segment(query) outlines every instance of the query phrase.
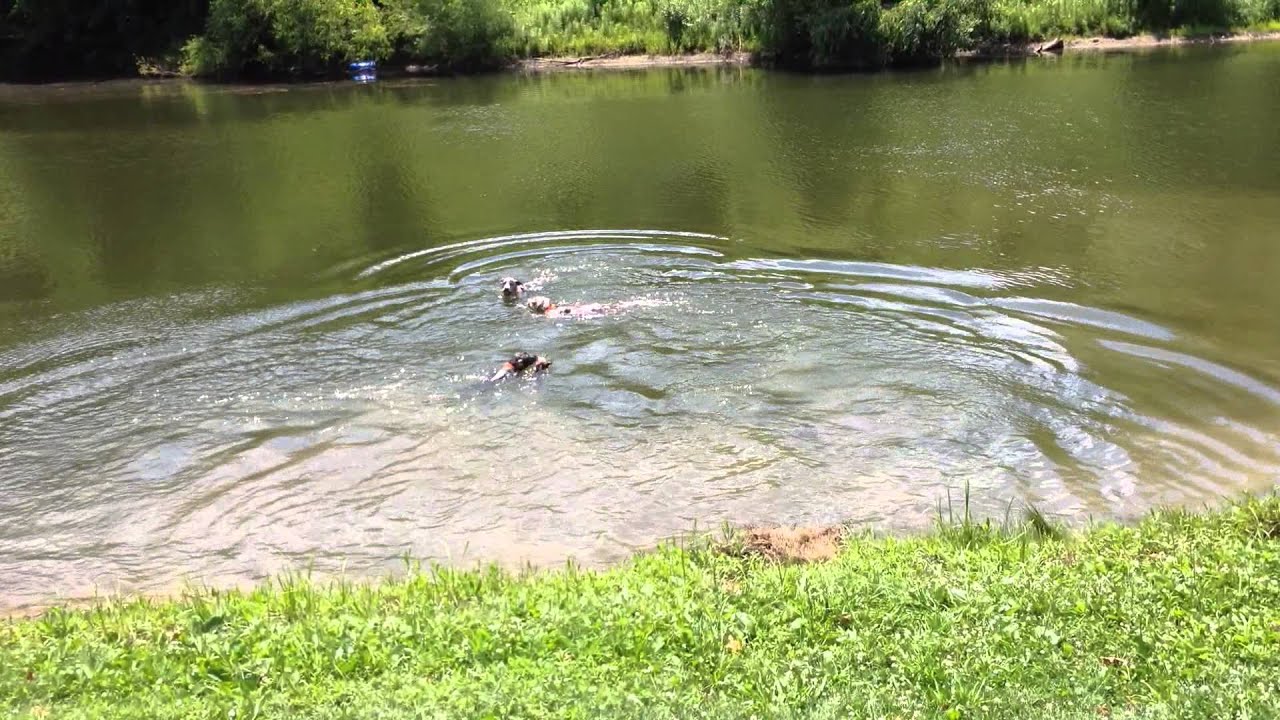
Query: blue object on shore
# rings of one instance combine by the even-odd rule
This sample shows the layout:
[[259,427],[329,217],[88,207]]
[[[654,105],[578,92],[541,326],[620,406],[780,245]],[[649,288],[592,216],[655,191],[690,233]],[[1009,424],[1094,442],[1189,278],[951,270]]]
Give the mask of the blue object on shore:
[[348,68],[352,80],[357,83],[371,83],[377,81],[377,61],[369,60],[364,61],[356,61],[349,63]]

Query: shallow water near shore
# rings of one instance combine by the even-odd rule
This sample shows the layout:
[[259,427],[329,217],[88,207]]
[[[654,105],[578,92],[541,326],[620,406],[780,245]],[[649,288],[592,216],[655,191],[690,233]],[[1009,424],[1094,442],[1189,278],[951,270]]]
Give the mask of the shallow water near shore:
[[[947,492],[968,484],[980,515],[1030,503],[1065,518],[1130,517],[1154,505],[1215,503],[1223,494],[1271,490],[1280,476],[1280,241],[1280,45],[1263,44],[947,68],[872,76],[800,76],[742,68],[676,69],[301,87],[232,88],[169,84],[4,92],[0,109],[0,461],[0,608],[105,590],[162,591],[187,578],[235,584],[293,568],[381,574],[408,555],[454,562],[605,563],[674,533],[721,524],[857,522],[901,530],[927,526]],[[497,279],[516,274],[560,301],[632,302],[624,314],[585,321],[546,321],[498,301]],[[516,349],[542,353],[556,361],[550,375],[491,388],[479,382]]]

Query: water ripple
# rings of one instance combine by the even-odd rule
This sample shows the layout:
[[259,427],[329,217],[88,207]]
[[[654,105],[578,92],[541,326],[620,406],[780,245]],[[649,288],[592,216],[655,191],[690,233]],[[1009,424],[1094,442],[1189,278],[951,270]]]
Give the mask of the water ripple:
[[[404,553],[453,560],[604,560],[665,535],[720,522],[854,520],[907,527],[927,522],[942,488],[968,483],[993,515],[1013,498],[1067,514],[1131,514],[1157,503],[1194,500],[1234,488],[1267,486],[1280,470],[1276,417],[1280,389],[1193,351],[1193,339],[1149,319],[1057,299],[1061,276],[1044,268],[945,268],[760,255],[737,240],[701,233],[630,229],[520,233],[398,253],[360,269],[347,265],[347,286],[288,303],[256,303],[245,291],[112,306],[50,326],[44,336],[6,349],[0,384],[0,493],[0,576],[8,603],[37,602],[53,588],[74,594],[92,586],[159,590],[187,575],[238,582],[307,562],[317,569],[380,572]],[[556,299],[622,304],[622,314],[581,322],[551,321],[498,301],[496,280],[508,274],[535,280]],[[510,352],[521,349],[549,354],[556,364],[548,377],[491,388],[479,381]]]

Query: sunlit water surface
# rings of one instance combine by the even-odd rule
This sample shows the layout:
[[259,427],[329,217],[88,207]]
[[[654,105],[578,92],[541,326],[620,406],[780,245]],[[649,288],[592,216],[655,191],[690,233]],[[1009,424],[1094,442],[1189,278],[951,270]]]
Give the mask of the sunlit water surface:
[[[291,568],[382,574],[407,555],[455,562],[607,562],[671,534],[728,523],[858,522],[895,530],[927,526],[947,494],[969,485],[977,513],[998,516],[1029,504],[1069,519],[1132,516],[1158,504],[1200,505],[1276,487],[1280,463],[1280,45],[974,66],[880,76],[806,77],[737,69],[479,78],[358,87],[225,88],[162,84],[0,91],[0,546],[0,606],[21,606],[108,590],[163,592],[190,578],[229,585]],[[560,301],[629,302],[626,313],[588,321],[549,321],[499,301],[496,281],[516,274]],[[493,388],[480,381],[516,349],[554,359],[551,375]]]

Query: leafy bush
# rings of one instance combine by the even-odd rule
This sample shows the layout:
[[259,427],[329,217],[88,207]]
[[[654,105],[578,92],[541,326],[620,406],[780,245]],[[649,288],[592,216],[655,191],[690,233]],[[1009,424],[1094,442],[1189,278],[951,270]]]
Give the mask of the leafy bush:
[[1135,6],[1130,4],[1136,0],[1063,0],[1059,2],[1044,2],[1040,0],[994,0],[985,14],[987,19],[976,28],[974,36],[984,42],[1022,42],[1066,35],[1092,35],[1099,34],[1115,37],[1124,37],[1135,33],[1138,24],[1134,17]]
[[390,47],[389,59],[404,61],[415,59],[417,54],[417,46],[428,30],[427,19],[417,7],[418,0],[379,0],[379,8],[383,25],[386,30]]
[[902,65],[935,63],[954,55],[957,50],[967,45],[978,19],[974,6],[961,0],[905,0],[883,13],[881,32],[888,46],[888,54],[892,63]]
[[1136,24],[1146,29],[1159,30],[1206,28],[1225,29],[1242,25],[1256,25],[1280,18],[1280,0],[1135,0],[1133,17]]
[[371,0],[211,0],[205,35],[187,43],[184,53],[186,69],[198,75],[274,73],[310,74],[330,71],[342,62],[353,59],[386,57],[390,51],[390,42],[378,9]]
[[876,0],[768,0],[762,12],[763,49],[784,64],[820,68],[864,68],[881,66],[884,61],[884,44],[880,35],[880,3]]
[[814,67],[876,67],[884,64],[884,43],[880,31],[880,5],[878,0],[856,0],[852,2],[819,2],[815,12],[808,17],[807,26],[811,44],[810,59]]
[[514,51],[515,27],[511,13],[496,0],[417,0],[415,9],[425,26],[425,32],[419,39],[416,49],[419,59],[459,69],[480,69],[498,66],[510,58]]
[[973,45],[975,31],[989,25],[990,6],[988,0],[906,0],[886,10],[875,0],[770,0],[763,11],[761,23],[765,48],[782,63],[817,68],[874,68],[888,64],[903,65],[935,63],[954,55],[957,50]]
[[1242,0],[1240,6],[1240,13],[1242,21],[1251,25],[1262,25],[1280,20],[1280,0]]
[[661,24],[667,39],[669,52],[713,51],[718,52],[739,50],[755,44],[759,0],[665,0],[661,10]]
[[672,49],[677,51],[685,49],[683,42],[685,31],[690,24],[691,19],[688,8],[669,2],[662,12],[665,27]]

